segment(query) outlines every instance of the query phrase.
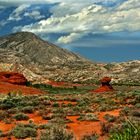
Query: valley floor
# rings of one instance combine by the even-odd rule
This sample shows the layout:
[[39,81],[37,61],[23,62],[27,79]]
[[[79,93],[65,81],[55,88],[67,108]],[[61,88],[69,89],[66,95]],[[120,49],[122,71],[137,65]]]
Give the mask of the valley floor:
[[9,94],[2,93],[0,96],[0,139],[3,140],[11,139],[14,140],[22,139],[31,140],[69,140],[73,139],[80,140],[87,140],[92,137],[92,138],[102,140],[106,140],[110,139],[111,133],[116,132],[120,130],[123,131],[125,125],[126,127],[129,120],[138,124],[140,120],[140,86],[114,86],[115,91],[111,92],[99,93],[89,92],[93,89],[95,89],[98,87],[94,85],[74,85],[67,87],[60,85],[61,86],[41,85],[38,84],[27,88],[35,88],[36,90],[35,94],[28,93],[24,94],[19,90],[9,92]]

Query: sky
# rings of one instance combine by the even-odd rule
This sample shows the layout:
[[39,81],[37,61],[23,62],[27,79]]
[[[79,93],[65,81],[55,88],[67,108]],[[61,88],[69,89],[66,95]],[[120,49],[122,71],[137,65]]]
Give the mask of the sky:
[[0,0],[0,36],[6,35],[12,33],[24,31],[32,32],[39,36],[43,39],[51,42],[61,47],[69,50],[79,54],[91,60],[99,62],[118,62],[134,60],[140,60],[140,0]]

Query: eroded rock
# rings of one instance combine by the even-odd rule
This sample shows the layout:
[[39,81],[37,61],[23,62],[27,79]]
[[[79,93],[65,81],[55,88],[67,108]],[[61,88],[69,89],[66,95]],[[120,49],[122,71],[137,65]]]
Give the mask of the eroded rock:
[[26,85],[27,80],[24,76],[24,75],[19,73],[13,72],[0,72],[0,82],[5,82],[18,85]]
[[110,84],[111,78],[109,77],[105,77],[100,80],[101,83],[101,87],[97,88],[99,89],[94,90],[94,92],[106,92],[113,91],[114,90],[112,86]]

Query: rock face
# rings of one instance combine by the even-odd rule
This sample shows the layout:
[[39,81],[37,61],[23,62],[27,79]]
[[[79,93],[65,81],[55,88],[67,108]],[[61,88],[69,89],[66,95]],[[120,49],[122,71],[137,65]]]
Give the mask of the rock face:
[[18,85],[25,85],[27,81],[27,79],[22,75],[24,74],[21,74],[13,72],[0,72],[0,82],[5,82]]
[[93,91],[95,92],[104,92],[113,91],[114,90],[112,86],[109,84],[111,80],[111,78],[109,77],[105,77],[100,80],[100,81],[102,85],[100,85],[102,86],[97,89]]

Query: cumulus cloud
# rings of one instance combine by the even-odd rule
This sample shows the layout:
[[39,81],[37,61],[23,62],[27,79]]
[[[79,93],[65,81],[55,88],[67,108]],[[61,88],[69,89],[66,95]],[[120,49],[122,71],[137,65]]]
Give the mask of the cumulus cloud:
[[46,18],[45,17],[43,14],[42,16],[40,12],[36,10],[37,11],[25,12],[24,15],[25,17],[29,17],[37,20],[42,18]]
[[[59,43],[69,43],[77,40],[81,38],[86,35],[91,34],[115,32],[124,31],[133,31],[140,30],[140,8],[139,3],[140,5],[140,0],[129,0],[124,2],[116,7],[110,8],[112,7],[108,7],[101,5],[95,4],[90,1],[80,4],[77,2],[74,3],[74,0],[69,0],[65,2],[61,0],[55,0],[56,2],[60,2],[57,6],[53,7],[51,11],[52,12],[52,16],[46,20],[42,20],[34,24],[24,26],[21,30],[24,31],[30,31],[38,34],[42,33],[46,34],[53,33],[59,33],[68,34],[65,36],[61,36],[58,40]],[[69,3],[71,3],[70,7]],[[106,0],[107,3],[108,0]],[[81,1],[83,0],[78,0]]]
[[9,20],[16,20],[17,21],[22,19],[21,14],[24,14],[22,13],[26,11],[25,10],[29,7],[31,6],[27,4],[22,4],[24,5],[21,5],[14,10],[10,15],[8,19]]
[[140,0],[129,0],[125,2],[121,5],[120,5],[118,9],[121,10],[127,10],[131,9],[138,8],[140,7]]
[[62,42],[66,44],[68,43],[72,43],[71,42],[76,40],[80,38],[81,38],[81,34],[77,33],[71,33],[71,34],[67,36],[63,36],[58,39],[58,43],[62,43]]
[[75,0],[77,1],[73,0],[65,0],[67,1],[63,0],[0,0],[0,4],[3,5],[12,5],[27,4],[35,4],[39,3],[37,4],[42,3],[64,3],[62,2],[71,3],[80,3],[78,4],[83,3],[83,4],[86,3],[84,4],[89,3],[94,3],[98,2],[109,3],[113,3],[111,2],[115,3],[113,2],[124,1],[122,0],[97,0],[99,1],[95,0],[90,1],[92,0],[85,0],[87,1],[83,0]]

